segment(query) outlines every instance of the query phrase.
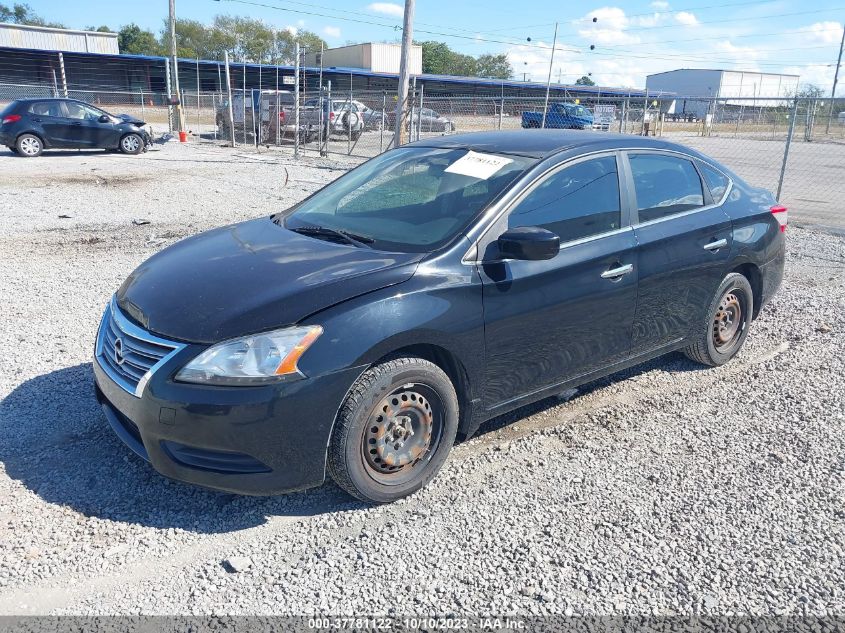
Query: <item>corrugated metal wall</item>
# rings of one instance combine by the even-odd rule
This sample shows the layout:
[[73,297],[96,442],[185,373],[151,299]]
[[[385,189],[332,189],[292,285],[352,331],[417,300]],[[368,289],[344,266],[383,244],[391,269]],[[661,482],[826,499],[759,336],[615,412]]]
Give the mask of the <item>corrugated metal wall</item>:
[[118,47],[117,34],[57,29],[14,24],[0,23],[0,47],[78,52],[83,52],[109,54],[118,54]]

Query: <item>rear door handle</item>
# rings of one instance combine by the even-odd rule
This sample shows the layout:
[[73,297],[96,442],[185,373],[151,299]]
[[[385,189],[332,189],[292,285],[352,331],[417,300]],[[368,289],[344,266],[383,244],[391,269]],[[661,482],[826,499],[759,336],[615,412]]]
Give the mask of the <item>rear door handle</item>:
[[703,246],[704,249],[715,252],[724,247],[728,245],[727,239],[722,239],[716,240],[707,244]]
[[606,279],[615,279],[620,278],[625,275],[631,273],[633,270],[633,264],[628,264],[626,265],[617,267],[607,270],[601,274],[601,278]]

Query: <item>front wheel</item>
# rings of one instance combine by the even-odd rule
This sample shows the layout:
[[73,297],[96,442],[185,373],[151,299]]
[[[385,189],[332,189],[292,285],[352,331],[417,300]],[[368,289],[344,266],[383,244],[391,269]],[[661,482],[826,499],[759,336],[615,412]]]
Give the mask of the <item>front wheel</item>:
[[426,485],[437,473],[445,461],[454,442],[458,423],[458,404],[456,392],[447,375],[436,365],[426,360],[414,357],[402,357],[383,362],[368,369],[354,384],[341,407],[329,445],[328,468],[333,480],[348,493],[361,500],[373,503],[388,503],[409,495]]
[[141,136],[132,132],[120,139],[120,149],[123,153],[130,154],[138,154],[144,149],[144,142]]
[[709,366],[722,366],[737,354],[743,345],[748,335],[752,317],[753,305],[753,291],[746,277],[738,273],[731,273],[721,283],[707,311],[706,323],[702,325],[697,340],[683,351],[691,359]]

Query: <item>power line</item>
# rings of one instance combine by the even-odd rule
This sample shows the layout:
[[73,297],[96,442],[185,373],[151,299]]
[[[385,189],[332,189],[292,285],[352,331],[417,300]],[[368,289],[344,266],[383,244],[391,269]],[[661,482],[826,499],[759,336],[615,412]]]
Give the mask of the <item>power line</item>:
[[[318,12],[295,9],[268,4],[251,0],[215,0],[217,1],[235,3],[312,16],[325,17],[332,19],[383,27],[398,30],[397,25],[386,24],[367,20],[323,14]],[[417,32],[444,37],[448,37],[489,43],[504,44],[512,46],[517,45],[545,50],[550,50],[550,47],[528,42],[518,42],[477,37],[477,36],[462,35],[422,29],[414,29]],[[571,44],[572,48],[558,48],[554,49],[579,54],[584,53],[577,47]]]

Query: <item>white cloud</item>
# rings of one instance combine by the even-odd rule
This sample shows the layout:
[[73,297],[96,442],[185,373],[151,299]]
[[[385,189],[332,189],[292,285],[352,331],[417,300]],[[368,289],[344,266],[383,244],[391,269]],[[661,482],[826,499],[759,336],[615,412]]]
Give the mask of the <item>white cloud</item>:
[[686,26],[696,26],[700,23],[693,13],[685,11],[680,11],[674,15],[676,21],[680,24]]
[[338,38],[341,36],[341,32],[340,28],[333,26],[325,26],[323,29],[323,33],[328,36],[334,38]]
[[[631,21],[622,9],[617,7],[602,7],[573,22],[578,28],[578,34],[591,44],[602,44],[606,45],[631,44],[637,43],[641,40],[638,36],[625,32]],[[595,17],[597,22],[592,22]]]
[[403,17],[404,13],[404,8],[398,4],[386,2],[377,2],[368,5],[367,9],[374,12],[395,17]]
[[837,44],[840,40],[843,26],[837,22],[830,21],[814,23],[808,27],[803,27],[802,30],[809,31],[805,35],[808,40],[823,44]]
[[294,38],[297,34],[299,30],[296,26],[291,25],[287,25],[289,26],[284,27],[284,30],[291,34]]
[[648,5],[653,9],[661,11],[666,10],[670,7],[669,2],[662,0],[655,0]]

